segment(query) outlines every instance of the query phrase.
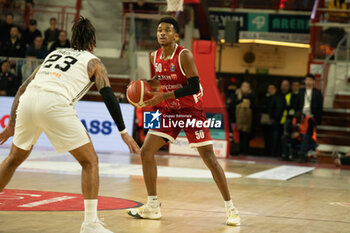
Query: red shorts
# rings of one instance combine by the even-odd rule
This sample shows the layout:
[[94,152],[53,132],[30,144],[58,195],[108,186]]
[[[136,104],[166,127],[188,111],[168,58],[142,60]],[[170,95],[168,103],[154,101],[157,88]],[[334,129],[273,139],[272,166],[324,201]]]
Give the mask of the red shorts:
[[[161,115],[161,129],[152,129],[147,132],[167,139],[172,143],[173,143],[182,129],[183,129],[186,135],[191,147],[199,147],[207,145],[213,144],[210,134],[209,128],[202,125],[194,122],[203,122],[207,119],[204,112],[201,110],[195,110],[191,109],[187,110],[178,110],[160,109]],[[181,122],[185,122],[181,126]]]

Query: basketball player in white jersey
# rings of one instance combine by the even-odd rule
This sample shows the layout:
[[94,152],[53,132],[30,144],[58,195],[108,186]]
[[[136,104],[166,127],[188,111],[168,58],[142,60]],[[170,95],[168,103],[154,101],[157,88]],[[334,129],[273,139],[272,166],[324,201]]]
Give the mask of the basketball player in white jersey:
[[12,107],[9,123],[0,134],[0,144],[4,143],[8,138],[14,135],[13,143],[9,154],[0,165],[0,193],[10,180],[16,169],[29,155],[34,145],[42,132],[44,132],[58,153],[69,151],[82,166],[82,190],[84,198],[85,218],[80,233],[110,233],[111,231],[104,228],[102,223],[97,216],[97,200],[99,184],[98,165],[98,159],[90,139],[83,125],[77,116],[74,107],[77,102],[89,89],[94,83],[102,96],[107,107],[121,134],[123,140],[132,152],[139,153],[140,149],[134,140],[126,131],[119,104],[114,95],[110,85],[106,68],[97,57],[92,54],[96,44],[95,29],[88,19],[82,17],[72,26],[72,48],[56,50],[49,54],[45,60],[21,86],[16,95]]

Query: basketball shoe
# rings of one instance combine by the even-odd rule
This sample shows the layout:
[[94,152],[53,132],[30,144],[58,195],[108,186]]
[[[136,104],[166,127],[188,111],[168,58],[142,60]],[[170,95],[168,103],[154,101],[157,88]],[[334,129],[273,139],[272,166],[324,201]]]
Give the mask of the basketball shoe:
[[81,227],[80,233],[113,233],[113,232],[109,230],[104,227],[105,225],[102,221],[97,218],[95,221],[91,222],[83,222],[82,226]]
[[161,218],[160,206],[158,203],[157,207],[154,208],[147,204],[144,205],[138,208],[133,208],[128,210],[127,213],[131,216],[136,218],[147,219],[152,219],[156,220]]
[[230,226],[239,226],[240,224],[240,218],[238,214],[238,212],[236,208],[227,208],[226,211],[227,221],[226,219],[226,224]]

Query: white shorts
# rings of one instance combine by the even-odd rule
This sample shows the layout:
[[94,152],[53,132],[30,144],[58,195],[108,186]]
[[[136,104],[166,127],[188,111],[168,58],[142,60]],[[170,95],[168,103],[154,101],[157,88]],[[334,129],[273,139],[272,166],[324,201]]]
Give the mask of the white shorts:
[[49,92],[45,92],[38,89],[31,88],[26,90],[24,94],[20,98],[19,105],[17,109],[17,115],[15,127],[15,132],[13,142],[16,146],[24,150],[29,150],[35,144],[42,132],[44,132],[57,152],[60,153],[70,151],[90,142],[88,135],[83,125],[77,116],[75,109],[69,105],[69,101],[62,96]]

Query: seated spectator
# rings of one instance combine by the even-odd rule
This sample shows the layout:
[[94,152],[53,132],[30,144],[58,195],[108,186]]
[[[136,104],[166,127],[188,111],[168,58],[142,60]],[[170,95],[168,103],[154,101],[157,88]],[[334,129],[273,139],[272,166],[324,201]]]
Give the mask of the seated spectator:
[[0,42],[2,43],[9,39],[10,35],[10,31],[11,27],[16,26],[13,23],[14,16],[13,13],[8,13],[6,16],[5,22],[0,26]]
[[67,38],[67,32],[63,30],[61,30],[59,34],[58,40],[55,41],[52,45],[50,49],[50,53],[51,52],[59,48],[70,48],[70,43],[68,39]]
[[44,33],[44,44],[49,48],[52,44],[53,43],[58,40],[58,37],[60,32],[57,28],[57,23],[56,18],[51,18],[50,21],[50,26]]
[[309,158],[315,154],[309,152],[314,152],[317,146],[316,139],[316,129],[314,120],[312,117],[303,115],[297,114],[286,128],[286,130],[282,138],[282,158],[285,160],[296,160],[299,162],[307,162]]
[[339,166],[344,165],[350,165],[350,151],[349,151],[346,153],[339,152],[335,151],[336,152],[333,152],[334,163]]
[[18,82],[17,77],[10,72],[10,64],[8,61],[4,61],[1,65],[0,82],[0,96],[14,96],[19,86]]
[[24,44],[19,37],[19,30],[17,26],[12,26],[10,32],[10,38],[2,44],[1,49],[0,55],[2,56],[9,57],[24,57],[25,53],[25,48]]
[[32,20],[34,19],[30,20],[28,29],[24,30],[22,36],[24,42],[26,46],[27,47],[28,47],[33,44],[35,38],[39,36],[41,37],[42,36],[41,32],[37,29],[37,24],[36,20]]
[[46,47],[43,43],[43,39],[41,36],[37,36],[34,40],[34,42],[31,46],[27,48],[26,55],[27,56],[34,56],[39,59],[45,59],[46,55],[47,57],[48,52]]

